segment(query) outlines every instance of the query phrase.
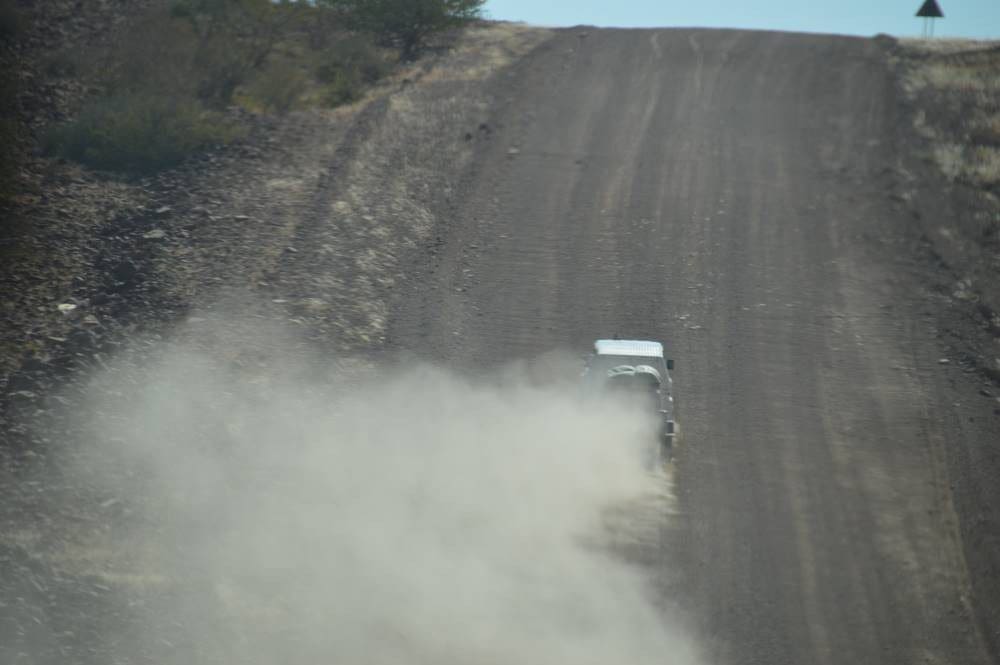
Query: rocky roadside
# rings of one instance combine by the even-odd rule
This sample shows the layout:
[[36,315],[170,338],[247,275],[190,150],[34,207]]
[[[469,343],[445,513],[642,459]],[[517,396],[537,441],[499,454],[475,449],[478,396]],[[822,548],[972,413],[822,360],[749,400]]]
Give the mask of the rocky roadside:
[[[489,137],[478,128],[489,102],[484,93],[486,79],[536,43],[543,32],[508,26],[483,26],[462,36],[450,53],[433,55],[382,84],[361,103],[331,111],[315,109],[277,117],[243,115],[242,123],[252,128],[248,137],[237,144],[205,154],[159,176],[128,181],[34,154],[24,154],[24,193],[7,216],[2,239],[0,362],[2,400],[0,426],[9,432],[8,450],[34,450],[38,442],[24,439],[26,415],[45,410],[45,398],[69,376],[95,369],[141,331],[162,335],[192,310],[210,307],[227,293],[250,299],[271,316],[307,330],[310,340],[343,351],[374,350],[381,342],[390,292],[400,277],[401,258],[430,232],[434,215],[471,152],[471,142]],[[39,125],[65,117],[65,109],[37,112],[38,103],[72,97],[69,82],[53,95],[43,87],[23,95],[25,112]],[[23,61],[64,32],[48,30],[19,56]],[[95,19],[83,22],[94,35],[112,28]]]
[[[996,43],[899,42],[888,50],[897,77],[899,110],[896,140],[901,160],[887,177],[887,195],[895,206],[908,212],[911,223],[904,228],[883,229],[883,247],[892,251],[893,262],[903,271],[903,283],[916,291],[900,292],[900,298],[916,301],[942,347],[941,370],[952,375],[952,386],[968,385],[962,403],[951,404],[952,409],[987,401],[995,417],[1000,416],[1000,190],[1000,171],[989,172],[965,160],[977,151],[996,151],[1000,135],[989,131],[990,113],[995,117],[1000,88],[984,86],[982,73],[996,72],[1000,57]],[[994,441],[986,440],[947,446],[946,454],[954,505],[979,627],[995,658],[1000,656],[1000,483],[1000,446]],[[973,381],[958,381],[959,372]]]
[[[952,348],[953,361],[982,376],[985,390],[1000,388],[1000,188],[1000,162],[991,164],[988,156],[997,154],[999,137],[995,118],[1000,89],[985,82],[1000,64],[1000,47],[995,43],[957,42],[925,42],[910,40],[893,44],[890,57],[899,80],[898,98],[901,108],[898,140],[907,159],[897,165],[888,195],[895,205],[909,211],[913,224],[907,231],[912,243],[911,252],[940,309],[946,313],[941,338]],[[977,165],[975,155],[987,157]]]
[[[29,148],[22,154],[24,193],[5,219],[2,241],[0,351],[0,484],[4,489],[0,521],[0,566],[11,572],[0,579],[0,661],[108,663],[124,657],[130,662],[158,662],[181,653],[185,628],[156,614],[172,593],[205,593],[137,567],[128,552],[108,553],[103,535],[120,525],[129,508],[63,474],[60,464],[82,439],[79,414],[102,390],[113,404],[116,389],[92,378],[106,372],[135,371],[175,339],[215,357],[221,370],[276,362],[272,337],[259,343],[254,333],[273,324],[309,350],[362,358],[381,353],[390,303],[410,261],[418,260],[479,142],[490,140],[491,82],[516,60],[546,38],[546,31],[495,23],[468,29],[447,52],[433,54],[389,79],[352,107],[241,118],[252,130],[241,142],[203,155],[156,177],[126,180],[41,157]],[[129,643],[152,618],[165,629],[152,644]],[[107,27],[96,20],[88,26],[96,34]],[[62,117],[55,109],[42,120]],[[24,97],[29,116],[36,108]]]

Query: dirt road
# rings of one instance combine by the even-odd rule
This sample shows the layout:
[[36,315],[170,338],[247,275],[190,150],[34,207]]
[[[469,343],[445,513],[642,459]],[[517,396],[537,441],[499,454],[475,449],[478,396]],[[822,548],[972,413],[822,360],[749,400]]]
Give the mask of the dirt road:
[[948,477],[948,450],[995,435],[995,426],[964,402],[967,389],[957,368],[941,362],[931,318],[914,286],[894,268],[892,230],[907,222],[886,197],[884,179],[896,161],[893,86],[880,45],[871,40],[730,31],[630,31],[577,29],[558,33],[513,70],[497,95],[488,133],[449,218],[416,263],[417,276],[397,302],[389,331],[393,347],[455,366],[486,366],[559,348],[586,349],[593,338],[612,334],[663,339],[676,359],[680,416],[686,439],[676,466],[684,523],[659,565],[683,570],[681,596],[714,663],[986,663],[988,630],[976,619]]

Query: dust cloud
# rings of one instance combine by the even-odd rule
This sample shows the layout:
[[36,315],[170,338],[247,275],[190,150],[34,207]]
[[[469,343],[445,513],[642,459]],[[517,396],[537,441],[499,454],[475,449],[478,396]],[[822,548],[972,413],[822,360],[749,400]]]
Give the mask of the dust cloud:
[[135,620],[114,637],[125,663],[136,657],[162,663],[541,664],[697,663],[693,642],[655,606],[649,573],[624,563],[606,541],[608,507],[628,505],[656,483],[639,462],[649,423],[626,406],[582,405],[572,384],[538,385],[514,369],[490,380],[472,381],[429,367],[350,371],[326,362],[296,362],[272,357],[283,340],[248,349],[227,348],[210,353],[179,342],[139,369],[112,365],[95,380],[88,427],[94,443],[79,455],[76,466],[115,517],[104,547],[111,555],[102,570],[121,587]]

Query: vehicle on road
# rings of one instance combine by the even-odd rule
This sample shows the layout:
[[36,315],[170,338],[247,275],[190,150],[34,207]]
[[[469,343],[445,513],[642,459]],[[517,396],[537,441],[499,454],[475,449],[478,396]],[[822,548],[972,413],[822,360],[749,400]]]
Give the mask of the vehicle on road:
[[659,424],[657,454],[662,461],[668,461],[672,458],[673,446],[679,431],[675,418],[675,405],[671,372],[674,367],[673,360],[665,357],[662,343],[656,341],[615,339],[599,339],[594,342],[593,353],[588,357],[583,376],[588,387],[622,395],[631,400],[637,400],[645,403],[645,407],[656,412]]

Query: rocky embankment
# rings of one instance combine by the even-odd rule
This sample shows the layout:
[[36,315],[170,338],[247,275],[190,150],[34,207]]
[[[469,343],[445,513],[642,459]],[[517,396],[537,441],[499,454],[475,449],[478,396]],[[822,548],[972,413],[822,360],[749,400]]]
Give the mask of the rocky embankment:
[[127,11],[144,3],[102,3],[77,14],[75,3],[38,3],[28,35],[3,57],[20,68],[19,116],[23,126],[18,194],[0,232],[0,322],[0,484],[4,489],[0,526],[0,563],[7,571],[0,583],[0,661],[105,663],[128,651],[135,662],[159,662],[164,654],[113,643],[143,611],[134,609],[147,595],[149,582],[107,575],[107,558],[83,542],[120,520],[119,509],[61,475],[59,457],[80,435],[71,414],[103,388],[88,379],[110,367],[148,358],[172,332],[192,335],[196,346],[238,365],[244,352],[218,336],[200,338],[189,325],[221,311],[233,312],[245,330],[270,323],[297,331],[308,346],[358,356],[378,354],[384,341],[388,308],[407,262],[423,256],[437,216],[446,210],[477,143],[490,141],[491,84],[520,57],[545,39],[546,31],[501,24],[476,26],[457,36],[451,47],[403,68],[353,105],[332,110],[312,109],[276,116],[243,114],[248,137],[158,175],[134,179],[115,177],[42,156],[37,148],[40,131],[72,113],[88,91],[70,76],[45,79],[37,54],[59,47],[103,39],[127,23]]
[[93,41],[121,27],[123,13],[66,18],[39,11],[30,34],[13,59],[25,66],[20,102],[28,133],[22,156],[21,193],[5,221],[2,242],[3,325],[0,329],[0,369],[4,377],[0,423],[10,434],[5,450],[37,449],[26,421],[47,410],[46,399],[66,378],[99,366],[137,336],[163,334],[193,310],[208,308],[228,294],[267,310],[267,316],[299,325],[310,339],[342,351],[376,351],[383,338],[388,299],[399,278],[401,261],[423,244],[477,142],[488,141],[491,133],[485,119],[492,102],[485,83],[542,39],[544,32],[502,24],[469,29],[447,53],[434,54],[397,73],[357,104],[333,110],[315,109],[276,116],[241,114],[250,136],[234,145],[196,157],[179,168],[148,178],[126,180],[41,156],[32,145],[42,128],[69,115],[85,93],[72,78],[39,84],[31,56],[57,44]]

